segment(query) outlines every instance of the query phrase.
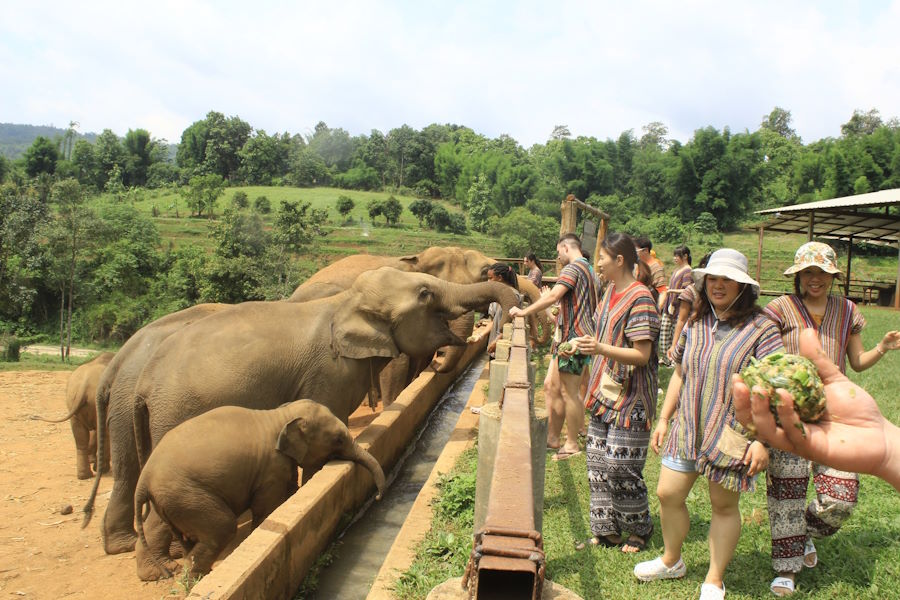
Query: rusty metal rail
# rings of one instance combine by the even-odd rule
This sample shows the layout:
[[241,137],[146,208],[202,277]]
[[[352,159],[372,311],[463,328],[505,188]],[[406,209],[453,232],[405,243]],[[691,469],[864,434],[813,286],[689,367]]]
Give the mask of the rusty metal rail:
[[534,515],[531,427],[533,412],[530,399],[532,383],[529,379],[527,342],[524,319],[516,317],[510,341],[511,345],[508,371],[501,400],[502,414],[487,511],[483,528],[475,532],[473,547],[462,584],[469,592],[470,598],[481,600],[506,599],[523,599],[540,600],[543,587],[545,560],[541,533],[536,530]]

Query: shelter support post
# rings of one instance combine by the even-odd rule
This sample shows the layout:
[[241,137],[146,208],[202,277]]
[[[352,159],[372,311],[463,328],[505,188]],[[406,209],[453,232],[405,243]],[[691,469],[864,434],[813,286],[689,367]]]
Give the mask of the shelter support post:
[[759,282],[761,281],[761,274],[762,254],[764,234],[764,226],[760,226],[758,233],[758,247],[757,258],[756,277],[756,281]]
[[894,309],[900,309],[900,239],[898,239],[898,266],[897,281],[895,285],[894,302]]
[[853,240],[852,234],[848,239],[847,271],[845,281],[845,297],[849,297],[850,293],[850,280],[851,268],[852,256],[853,246],[852,248]]
[[815,211],[810,211],[808,215],[808,232],[807,230],[808,237],[808,241],[812,241],[813,239],[815,224]]

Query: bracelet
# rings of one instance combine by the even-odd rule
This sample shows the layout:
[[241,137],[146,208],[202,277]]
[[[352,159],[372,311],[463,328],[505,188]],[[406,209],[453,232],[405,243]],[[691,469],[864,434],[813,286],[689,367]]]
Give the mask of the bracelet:
[[885,351],[881,349],[880,344],[876,344],[876,345],[874,348],[879,355],[883,357],[884,355],[885,357],[886,353]]

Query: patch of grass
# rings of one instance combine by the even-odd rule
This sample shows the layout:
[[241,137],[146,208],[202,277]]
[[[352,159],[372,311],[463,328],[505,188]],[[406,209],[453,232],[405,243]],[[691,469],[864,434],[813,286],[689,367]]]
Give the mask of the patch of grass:
[[0,371],[29,371],[33,370],[46,371],[62,371],[73,370],[79,366],[93,359],[97,355],[92,355],[88,357],[79,357],[71,356],[69,362],[62,362],[58,355],[38,355],[25,352],[21,352],[19,362],[4,362],[0,361]]
[[322,552],[313,564],[294,596],[294,600],[302,600],[313,595],[319,584],[319,578],[322,571],[333,563],[337,555],[335,552],[341,542],[335,542],[329,546],[329,548]]
[[476,447],[462,453],[452,470],[438,481],[439,493],[433,503],[433,516],[431,529],[416,549],[416,559],[407,571],[402,574],[395,583],[393,590],[399,600],[418,600],[425,597],[431,589],[448,579],[462,575],[472,549],[472,532],[474,516],[475,479],[478,457]]
[[[584,453],[562,462],[546,461],[543,532],[547,563],[547,577],[587,599],[644,599],[697,597],[709,564],[708,536],[710,511],[707,480],[700,477],[686,500],[692,523],[682,554],[689,570],[685,579],[641,584],[632,575],[634,564],[660,556],[663,546],[659,518],[659,504],[655,491],[660,469],[659,457],[651,452],[644,470],[655,529],[647,551],[627,555],[617,549],[591,548],[576,552],[574,542],[589,537],[589,494]],[[860,501],[853,515],[836,535],[817,541],[819,567],[799,574],[797,597],[818,599],[869,598],[900,598],[900,508],[900,496],[891,486],[874,477],[862,476]],[[770,598],[768,586],[774,575],[771,568],[770,537],[764,479],[758,481],[756,491],[741,496],[742,536],[725,578],[729,598]],[[870,370],[848,376],[869,391],[879,402],[883,414],[894,423],[900,422],[900,352],[891,352]],[[421,598],[440,581],[462,574],[462,569],[444,567],[452,562],[430,557],[427,542],[419,549],[418,558],[396,586],[401,598]],[[868,324],[862,334],[865,347],[870,349],[887,330],[897,328],[897,311],[875,307],[861,307]],[[446,523],[435,519],[428,541],[448,531]],[[665,389],[673,370],[660,367],[660,387]],[[461,531],[458,535],[471,536],[471,529]],[[474,472],[475,460],[465,464]],[[544,377],[535,378],[539,387]]]

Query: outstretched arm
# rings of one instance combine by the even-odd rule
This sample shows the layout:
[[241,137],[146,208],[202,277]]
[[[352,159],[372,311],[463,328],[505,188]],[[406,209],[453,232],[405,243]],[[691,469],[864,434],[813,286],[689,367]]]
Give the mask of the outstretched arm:
[[884,336],[882,340],[869,351],[865,351],[860,334],[852,334],[849,339],[847,353],[849,363],[854,370],[858,372],[868,369],[880,360],[887,352],[900,348],[900,331],[888,331]]
[[880,412],[874,399],[863,389],[849,380],[827,357],[821,348],[814,330],[808,329],[802,332],[800,340],[800,353],[813,361],[825,385],[826,408],[821,419],[815,424],[801,424],[795,411],[792,396],[782,388],[777,390],[781,402],[777,409],[781,426],[777,426],[769,407],[769,398],[758,386],[751,391],[738,375],[734,375],[733,390],[737,419],[746,426],[755,426],[758,438],[772,446],[837,469],[871,474],[884,479],[900,491],[900,429],[886,420]]

